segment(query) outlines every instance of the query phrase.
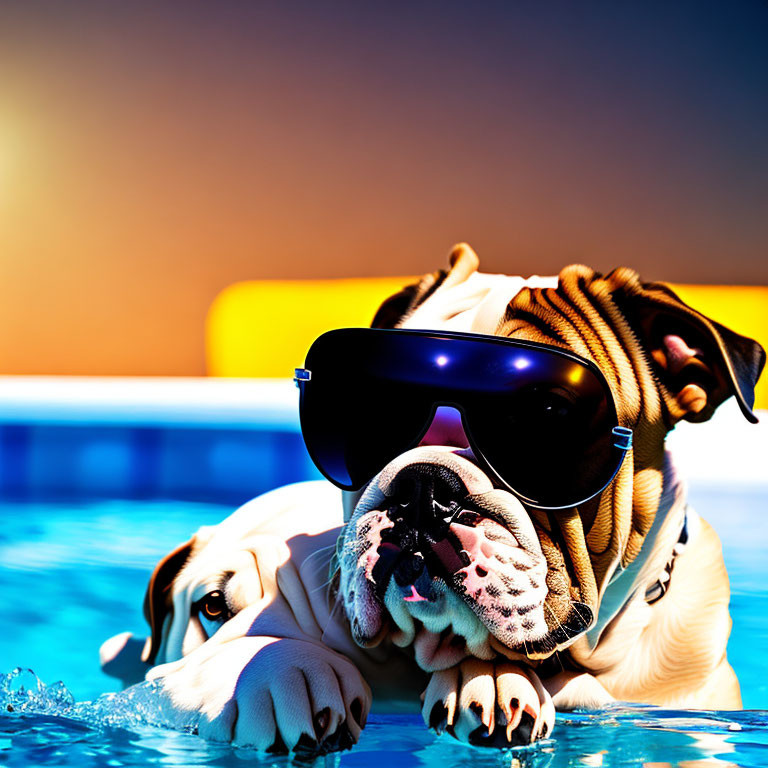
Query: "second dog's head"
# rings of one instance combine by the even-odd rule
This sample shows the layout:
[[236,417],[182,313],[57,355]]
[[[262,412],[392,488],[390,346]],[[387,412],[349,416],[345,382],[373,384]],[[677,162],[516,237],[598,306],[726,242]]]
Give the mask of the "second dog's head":
[[[524,280],[477,273],[478,259],[467,245],[459,245],[451,253],[451,269],[428,276],[384,302],[373,323],[377,327],[472,332],[546,344],[575,353],[595,364],[607,380],[621,425],[634,431],[634,447],[612,482],[598,495],[575,508],[549,511],[533,508],[490,477],[469,446],[459,421],[434,423],[420,445],[391,460],[349,504],[349,519],[339,543],[339,590],[355,640],[362,646],[375,646],[387,635],[399,646],[412,646],[418,663],[426,670],[448,668],[467,655],[543,658],[570,644],[594,624],[604,589],[615,571],[635,560],[651,527],[662,494],[665,434],[680,420],[705,421],[727,397],[734,395],[746,417],[752,421],[753,390],[766,356],[762,348],[689,308],[665,284],[643,283],[631,269],[616,269],[605,277],[584,266],[566,267],[557,278]],[[509,444],[526,440],[526,434],[503,434]],[[499,413],[496,429],[505,430],[504,414]]]

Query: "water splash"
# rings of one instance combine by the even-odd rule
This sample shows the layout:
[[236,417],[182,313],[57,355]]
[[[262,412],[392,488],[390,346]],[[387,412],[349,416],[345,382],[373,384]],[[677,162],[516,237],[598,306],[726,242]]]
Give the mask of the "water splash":
[[[187,768],[241,768],[245,762],[254,768],[309,768],[310,763],[291,756],[272,755],[235,745],[209,742],[196,735],[198,716],[180,713],[172,708],[158,681],[143,682],[121,692],[104,694],[94,701],[78,701],[61,681],[46,686],[30,669],[15,668],[10,674],[0,674],[0,766],[54,766],[70,768],[115,768],[143,768],[148,765],[167,764]],[[315,768],[340,768],[338,754],[318,756],[311,764]]]
[[[417,768],[487,768],[571,768],[575,766],[636,767],[646,764],[698,764],[763,768],[768,764],[768,711],[725,712],[669,710],[656,707],[617,704],[598,711],[559,713],[553,738],[512,753],[479,749],[458,743],[446,735],[436,737],[424,727],[419,716],[381,715],[371,717],[358,745],[350,752],[324,756],[312,765],[321,768],[390,768],[393,764]],[[245,760],[254,768],[297,768],[293,757],[271,755],[236,746],[208,742],[196,735],[196,716],[181,715],[172,708],[159,682],[144,682],[118,693],[104,694],[94,701],[78,702],[62,682],[44,685],[30,669],[17,669],[9,674],[0,674],[0,764],[11,766],[47,765],[104,768],[171,764],[188,768],[242,766]]]
[[160,681],[142,682],[120,692],[103,694],[97,700],[78,702],[61,680],[49,685],[44,684],[31,669],[16,668],[9,674],[0,674],[0,712],[56,716],[79,721],[91,726],[100,727],[136,728],[142,726],[151,726],[183,731],[192,733],[196,731],[198,715],[181,713],[170,705],[167,696],[163,695]]

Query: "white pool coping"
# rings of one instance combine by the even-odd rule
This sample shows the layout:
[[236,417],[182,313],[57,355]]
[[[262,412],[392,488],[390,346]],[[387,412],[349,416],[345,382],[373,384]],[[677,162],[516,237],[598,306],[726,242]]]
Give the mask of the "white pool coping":
[[[108,377],[0,376],[0,424],[74,424],[144,426],[189,426],[215,428],[268,428],[286,430],[298,430],[298,392],[291,380],[271,379]],[[682,423],[668,437],[668,446],[673,450],[680,470],[692,482],[703,484],[731,483],[768,486],[768,411],[758,411],[760,423],[753,426],[743,418],[734,400],[730,399],[718,411],[710,422],[698,425]]]
[[271,379],[126,377],[0,376],[0,423],[31,424],[74,424],[142,426],[182,425],[217,428],[228,427],[264,427],[295,430],[299,428],[298,413],[298,391],[291,380]]
[[768,486],[768,410],[755,410],[760,422],[753,425],[745,419],[734,399],[730,398],[716,412],[711,420],[702,424],[680,423],[667,438],[667,445],[674,453],[676,464],[684,477],[700,486],[726,484]]

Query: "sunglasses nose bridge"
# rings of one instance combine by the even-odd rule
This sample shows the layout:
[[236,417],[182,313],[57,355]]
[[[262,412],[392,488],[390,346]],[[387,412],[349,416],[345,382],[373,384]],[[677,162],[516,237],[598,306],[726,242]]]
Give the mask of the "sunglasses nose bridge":
[[418,445],[437,445],[464,448],[469,447],[469,441],[462,423],[462,414],[456,407],[445,405],[438,405],[435,410],[431,421],[427,430],[421,439]]

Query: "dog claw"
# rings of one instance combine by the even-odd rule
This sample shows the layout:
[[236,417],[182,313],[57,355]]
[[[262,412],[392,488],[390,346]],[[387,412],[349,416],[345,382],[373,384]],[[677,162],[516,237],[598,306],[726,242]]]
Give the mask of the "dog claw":
[[[449,730],[454,726],[457,705],[458,687],[459,679],[457,666],[448,670],[440,671],[433,674],[423,695],[423,702],[422,715],[425,723],[428,727],[437,729],[433,722],[437,722],[437,727],[441,730]],[[433,715],[437,709],[443,714],[438,722],[437,715]]]
[[[301,762],[310,762],[321,756],[334,752],[348,750],[354,746],[355,740],[346,724],[342,723],[333,733],[323,739],[318,740],[303,734],[293,749],[292,753]],[[269,751],[278,754],[286,754],[287,750],[274,749],[274,745]]]
[[492,735],[495,729],[495,719],[493,715],[493,707],[487,708],[476,702],[473,702],[469,707],[470,711],[476,715],[485,728],[489,736]]
[[554,706],[534,671],[509,663],[495,664],[472,658],[449,670],[434,673],[425,692],[423,715],[428,726],[439,733],[446,731],[460,740],[483,746],[507,747],[528,744],[550,733],[554,724]]
[[322,741],[329,727],[331,718],[330,709],[327,707],[314,715],[314,730],[318,741]]
[[447,718],[448,714],[448,710],[443,703],[438,701],[433,706],[429,716],[428,727],[440,733],[444,731],[448,724]]
[[508,709],[505,713],[507,722],[506,729],[506,733],[507,741],[511,743],[513,734],[520,724],[522,713],[520,708],[518,699],[514,698],[510,700]]
[[342,723],[337,730],[323,741],[321,745],[323,752],[330,752],[341,751],[350,749],[354,746],[355,740],[349,728],[346,723]]
[[355,698],[350,706],[350,711],[356,723],[361,729],[365,727],[366,721],[364,714],[363,702],[359,698]]
[[555,707],[548,693],[546,693],[537,718],[535,731],[533,735],[533,740],[546,738],[553,726],[555,721]]
[[320,749],[318,741],[306,734],[302,734],[293,750],[294,754],[300,758],[312,758],[317,755]]
[[270,754],[280,755],[284,755],[288,754],[288,750],[286,745],[280,733],[279,732],[275,734],[275,739],[271,746],[266,749],[266,752]]

